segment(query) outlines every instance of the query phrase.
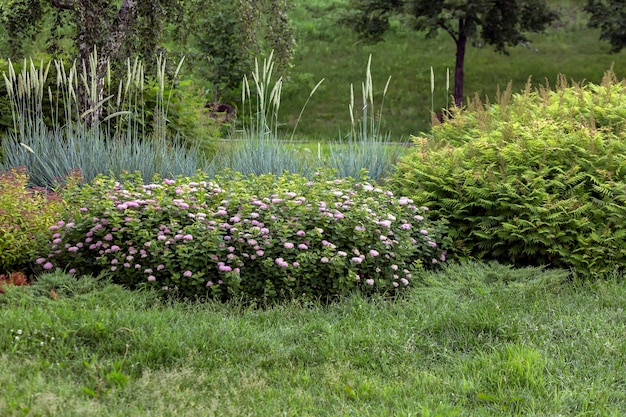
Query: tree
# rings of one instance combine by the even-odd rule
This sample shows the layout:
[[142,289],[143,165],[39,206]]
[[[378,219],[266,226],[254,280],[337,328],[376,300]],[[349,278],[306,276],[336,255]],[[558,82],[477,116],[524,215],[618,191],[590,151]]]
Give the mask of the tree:
[[[88,113],[86,121],[89,125],[98,121],[101,110],[97,104],[101,102],[107,65],[137,54],[149,59],[153,58],[160,41],[166,23],[181,11],[180,1],[160,0],[122,0],[118,1],[102,0],[6,0],[0,7],[0,20],[8,33],[11,55],[20,54],[21,37],[35,37],[46,29],[45,22],[54,19],[58,24],[63,23],[71,28],[69,32],[73,38],[75,50],[86,71],[91,83],[95,82],[99,88],[95,97],[82,91],[83,109],[94,109],[94,112]],[[58,40],[57,35],[53,30],[46,41],[47,45],[54,50]],[[98,60],[90,61],[90,56],[97,56]]]
[[626,47],[626,3],[622,0],[588,0],[587,4],[584,9],[591,16],[588,25],[593,28],[598,28],[601,30],[600,39],[608,41],[611,45],[611,52],[617,53]]
[[464,66],[467,43],[492,45],[497,52],[507,54],[507,48],[527,41],[524,33],[530,31],[541,31],[558,17],[549,7],[546,0],[351,0],[354,12],[344,20],[357,31],[362,38],[374,41],[379,41],[390,26],[389,19],[394,16],[399,16],[416,31],[426,31],[426,37],[435,37],[441,29],[448,33],[456,44],[456,58],[454,76],[454,103],[461,107],[463,98]]
[[295,50],[295,42],[292,28],[287,15],[288,8],[286,0],[190,0],[187,5],[187,17],[181,38],[183,43],[187,43],[196,54],[196,61],[200,63],[198,72],[212,83],[216,103],[222,100],[223,93],[241,86],[243,76],[251,70],[255,57],[264,52],[274,51],[274,62],[279,73],[284,76],[290,68]]
[[[290,67],[295,47],[294,37],[287,15],[287,0],[1,0],[0,5],[0,22],[7,34],[10,58],[23,55],[23,39],[44,38],[48,53],[55,57],[77,56],[85,65],[88,74],[93,74],[101,84],[109,62],[117,63],[137,54],[146,62],[153,63],[165,35],[172,32],[179,52],[193,56],[197,51],[202,57],[196,61],[201,69],[199,73],[207,77],[214,87],[216,102],[223,92],[239,85],[244,74],[250,70],[254,57],[262,51],[274,50],[278,70],[284,72]],[[59,46],[68,35],[72,39],[73,49],[65,52]],[[96,49],[99,57],[95,68],[91,68],[89,57]],[[86,109],[94,108],[94,103],[85,102]]]

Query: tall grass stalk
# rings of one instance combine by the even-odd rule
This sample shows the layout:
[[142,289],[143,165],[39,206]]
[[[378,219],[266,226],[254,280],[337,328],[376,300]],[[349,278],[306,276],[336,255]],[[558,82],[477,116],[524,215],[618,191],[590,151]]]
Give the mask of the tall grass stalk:
[[[231,169],[246,174],[282,173],[284,172],[299,173],[305,176],[311,174],[312,168],[306,160],[300,156],[291,144],[295,133],[295,127],[290,139],[283,139],[280,135],[278,130],[279,124],[278,117],[281,101],[283,82],[282,77],[272,83],[272,76],[274,65],[272,52],[269,57],[264,59],[262,67],[255,58],[255,68],[251,75],[254,89],[251,89],[249,78],[244,75],[242,93],[242,104],[243,112],[247,117],[241,132],[241,146],[234,149],[222,159],[221,163]],[[299,120],[303,113],[304,108],[323,81],[322,79],[311,92],[300,114]]]
[[[4,158],[0,170],[23,165],[30,171],[32,182],[37,185],[52,187],[71,170],[79,169],[86,180],[90,180],[100,173],[117,175],[124,171],[140,171],[146,179],[157,173],[163,176],[188,175],[209,165],[195,148],[187,149],[178,137],[169,138],[166,129],[169,98],[165,99],[165,59],[159,59],[157,74],[158,92],[152,121],[145,118],[151,109],[146,109],[143,93],[145,89],[143,63],[136,59],[127,61],[127,72],[115,86],[109,64],[104,78],[98,78],[94,70],[88,72],[84,64],[80,73],[76,62],[67,68],[62,61],[42,62],[37,67],[32,60],[24,62],[23,70],[18,74],[10,62],[8,74],[3,74],[11,104],[14,131],[2,143]],[[51,66],[56,70],[56,79],[48,82]],[[95,52],[90,58],[92,69],[98,60]],[[149,122],[153,123],[152,130],[147,129]],[[177,76],[183,61],[176,70]]]
[[369,178],[379,181],[392,171],[393,165],[399,156],[400,150],[394,146],[390,146],[390,133],[382,133],[382,114],[384,107],[384,101],[392,78],[388,77],[382,96],[380,110],[376,112],[374,104],[373,85],[371,73],[371,54],[366,69],[366,81],[361,85],[362,95],[362,111],[359,119],[355,117],[354,105],[354,88],[351,84],[351,91],[349,108],[351,123],[351,128],[346,140],[341,136],[338,145],[330,145],[331,158],[330,163],[332,168],[336,170],[338,175],[342,177],[358,177],[365,169]]

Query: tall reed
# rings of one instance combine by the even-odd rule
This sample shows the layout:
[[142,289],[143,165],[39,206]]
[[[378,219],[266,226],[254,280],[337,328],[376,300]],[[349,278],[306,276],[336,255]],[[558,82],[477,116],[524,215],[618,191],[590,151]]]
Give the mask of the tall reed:
[[[251,75],[253,89],[248,77],[244,75],[242,93],[242,113],[246,119],[239,133],[241,138],[241,145],[235,148],[227,155],[222,157],[222,164],[231,169],[246,174],[259,174],[272,173],[279,174],[284,172],[297,173],[307,176],[312,172],[313,168],[306,160],[299,155],[296,148],[289,145],[293,143],[293,132],[290,138],[281,137],[278,129],[279,125],[278,117],[279,113],[283,83],[282,77],[272,83],[272,75],[274,66],[273,51],[268,58],[264,59],[261,67],[255,58],[255,68]],[[307,104],[314,93],[324,80],[322,79],[311,92],[300,113],[299,121]]]
[[330,144],[330,151],[331,155],[330,164],[333,169],[337,170],[338,175],[342,177],[359,177],[365,170],[369,178],[379,181],[392,172],[393,165],[400,155],[401,151],[399,147],[392,144],[389,133],[382,133],[382,114],[384,106],[384,102],[391,80],[390,76],[387,81],[383,93],[380,109],[377,114],[374,104],[373,84],[371,73],[371,54],[366,69],[366,81],[361,85],[362,103],[360,118],[355,117],[355,107],[354,88],[351,84],[351,91],[349,109],[351,121],[351,129],[346,138],[340,137],[339,145]]
[[[0,170],[23,165],[29,170],[33,184],[52,187],[71,170],[79,169],[86,180],[90,180],[100,173],[117,175],[125,171],[140,171],[145,179],[150,179],[155,173],[164,176],[189,175],[209,165],[197,148],[185,146],[178,136],[169,134],[167,130],[167,113],[171,95],[166,97],[165,58],[158,59],[156,102],[155,109],[146,109],[144,94],[146,90],[144,68],[140,60],[127,61],[126,73],[116,85],[109,64],[103,80],[99,79],[94,70],[88,71],[85,65],[80,66],[75,62],[67,68],[62,61],[40,62],[38,66],[32,61],[25,60],[21,72],[16,73],[13,63],[9,63],[9,71],[3,75],[11,103],[13,130],[2,144],[3,161],[0,165]],[[90,68],[94,68],[99,59],[95,52],[90,58]],[[48,80],[52,67],[57,74],[54,80]],[[45,98],[51,103],[48,112],[44,108]],[[182,60],[174,76],[175,81],[181,68]]]

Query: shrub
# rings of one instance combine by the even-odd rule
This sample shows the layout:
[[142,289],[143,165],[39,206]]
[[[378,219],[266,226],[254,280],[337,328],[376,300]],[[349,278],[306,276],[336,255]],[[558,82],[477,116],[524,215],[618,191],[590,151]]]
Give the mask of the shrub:
[[64,204],[60,196],[56,193],[45,190],[28,188],[29,177],[25,169],[21,168],[0,173],[0,272],[27,271],[34,254],[37,250],[42,250],[38,245],[42,243],[38,238],[38,234],[46,234],[48,227],[52,225],[57,221]]
[[[157,76],[155,82],[145,83],[142,63],[137,60],[132,65],[129,60],[127,74],[117,87],[113,84],[111,72],[107,73],[105,89],[106,100],[98,101],[99,84],[95,78],[84,72],[79,71],[76,64],[66,69],[60,61],[54,61],[56,76],[53,83],[48,76],[52,63],[35,65],[32,61],[18,72],[11,63],[4,77],[12,119],[11,132],[0,142],[2,158],[0,168],[26,166],[31,174],[31,183],[52,188],[56,179],[65,177],[73,169],[79,169],[88,181],[100,173],[119,175],[125,170],[139,170],[148,178],[157,173],[161,175],[192,175],[196,170],[209,166],[204,153],[209,151],[208,141],[186,142],[182,130],[197,125],[191,112],[186,111],[174,87],[166,87],[165,60],[158,60]],[[81,97],[76,92],[82,89],[95,105],[85,113],[81,109]],[[102,120],[92,124],[88,123],[89,116],[102,111]]]
[[329,298],[357,289],[366,293],[395,291],[410,284],[410,267],[417,265],[431,266],[445,260],[443,226],[427,219],[423,208],[416,207],[410,199],[395,196],[363,181],[331,179],[330,174],[319,174],[314,182],[297,175],[268,175],[244,177],[240,174],[230,173],[210,181],[201,175],[173,180],[155,178],[153,183],[144,185],[139,175],[125,177],[120,180],[100,177],[69,198],[81,205],[80,209],[51,229],[52,237],[50,252],[36,261],[45,269],[63,268],[73,273],[98,273],[107,270],[114,282],[133,287],[149,287],[175,291],[185,297],[212,297],[224,299],[234,295],[269,301],[302,295]]
[[555,90],[545,87],[531,92],[530,84],[522,93],[511,95],[509,91],[499,96],[497,104],[484,106],[477,100],[466,110],[456,112],[453,119],[433,128],[432,137],[415,138],[416,148],[398,164],[394,182],[399,191],[432,208],[432,215],[449,220],[450,236],[455,242],[456,253],[525,265],[546,264],[574,269],[584,273],[599,274],[626,262],[626,109],[626,86],[608,72],[601,85],[569,85],[562,77]]
[[0,274],[0,294],[4,294],[4,287],[9,285],[18,286],[24,286],[28,285],[28,281],[26,275],[22,272],[12,272],[7,276],[3,274]]

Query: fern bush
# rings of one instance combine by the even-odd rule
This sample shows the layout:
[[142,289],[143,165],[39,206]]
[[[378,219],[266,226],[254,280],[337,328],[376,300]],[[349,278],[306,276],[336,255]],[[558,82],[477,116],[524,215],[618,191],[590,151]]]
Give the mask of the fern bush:
[[530,83],[523,92],[511,96],[510,89],[498,95],[496,105],[483,105],[477,98],[464,110],[456,110],[452,118],[433,128],[431,137],[413,138],[417,147],[398,164],[393,182],[399,191],[430,207],[434,216],[447,219],[457,255],[499,260],[519,265],[548,265],[570,268],[584,273],[599,274],[626,263],[626,83],[617,81],[614,74],[608,71],[600,85],[569,85],[562,76],[554,89],[542,86],[532,91]]

